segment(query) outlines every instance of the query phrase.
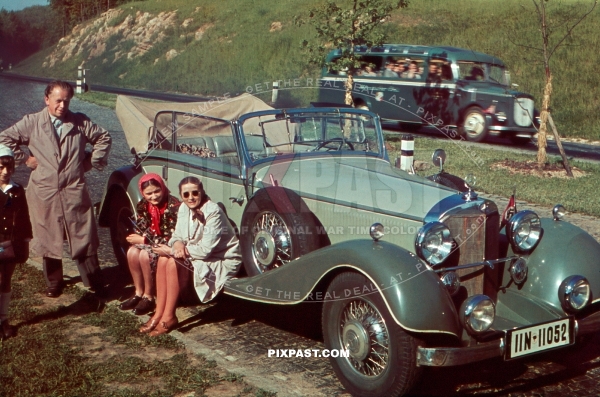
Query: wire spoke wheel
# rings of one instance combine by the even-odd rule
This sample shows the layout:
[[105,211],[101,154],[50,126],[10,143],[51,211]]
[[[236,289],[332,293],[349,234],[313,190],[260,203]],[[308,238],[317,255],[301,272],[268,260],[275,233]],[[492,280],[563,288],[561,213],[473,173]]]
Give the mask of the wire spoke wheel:
[[292,240],[288,229],[284,221],[277,213],[269,211],[263,211],[256,216],[255,222],[252,228],[252,249],[255,262],[260,267],[263,272],[282,266],[292,259]]
[[342,312],[342,318],[340,324],[341,329],[340,334],[342,346],[350,352],[348,359],[351,365],[356,371],[362,375],[373,377],[379,376],[387,367],[389,363],[389,334],[384,319],[374,306],[363,300],[357,299],[348,303]]
[[372,281],[360,273],[348,271],[337,275],[328,286],[325,296],[336,297],[325,301],[323,305],[322,324],[324,342],[327,349],[340,349],[345,352],[337,357],[330,356],[330,361],[335,372],[340,381],[349,393],[356,396],[377,397],[399,396],[408,392],[419,376],[421,371],[416,362],[418,341],[414,336],[406,332],[394,319],[390,313],[381,293],[370,288],[368,293],[364,294],[355,291],[363,291],[365,286],[370,285]]
[[250,200],[244,212],[241,224],[240,241],[244,267],[248,275],[253,276],[278,268],[299,257],[320,248],[322,241],[322,237],[319,233],[316,226],[316,218],[297,194],[281,187],[270,187],[259,190]]

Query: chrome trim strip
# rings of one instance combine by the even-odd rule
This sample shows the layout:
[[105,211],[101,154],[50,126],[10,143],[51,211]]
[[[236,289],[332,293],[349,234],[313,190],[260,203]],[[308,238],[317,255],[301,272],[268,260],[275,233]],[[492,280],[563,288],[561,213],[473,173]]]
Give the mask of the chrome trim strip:
[[517,127],[497,126],[492,125],[487,128],[491,131],[509,131],[517,133],[518,132],[528,132],[537,133],[537,132],[536,128],[532,126],[530,127]]
[[[425,80],[416,79],[398,80],[399,78],[395,77],[391,77],[387,80],[375,78],[367,78],[359,76],[355,76],[353,80],[356,83],[384,84],[394,86],[421,86],[431,88],[456,89],[456,83],[443,83],[440,85],[434,84]],[[321,81],[333,81],[346,82],[348,77],[332,77],[328,76],[320,78]],[[358,93],[361,92],[358,90],[352,90]],[[338,87],[341,89],[346,89],[343,87]]]
[[431,366],[440,367],[453,366],[476,362],[495,357],[502,356],[505,350],[505,343],[503,337],[501,339],[489,342],[479,344],[475,346],[451,348],[451,347],[428,348],[424,347],[418,347],[417,352],[417,366]]
[[488,200],[481,198],[467,202],[463,198],[461,194],[454,194],[443,199],[430,209],[430,211],[425,215],[424,223],[435,221],[439,221],[445,217],[450,211],[455,210],[467,209],[473,207],[478,207]]
[[[377,287],[378,292],[383,300],[391,316],[397,324],[406,330],[414,332],[425,333],[441,333],[459,337],[459,335],[443,330],[425,330],[409,328],[402,324],[393,312],[390,305],[381,290],[380,286],[362,269],[356,266],[348,264],[340,264],[329,269],[317,279],[315,281],[307,294],[300,298],[301,299],[285,301],[285,300],[262,299],[234,290],[230,285],[233,279],[224,285],[223,293],[239,298],[250,301],[264,303],[280,305],[293,305],[298,304],[306,300],[320,281],[324,277],[333,270],[339,268],[349,268],[355,270],[363,275]],[[408,281],[415,277],[419,276],[422,272],[420,272],[402,282]],[[289,266],[293,261],[285,265]],[[428,265],[425,266],[430,269]]]

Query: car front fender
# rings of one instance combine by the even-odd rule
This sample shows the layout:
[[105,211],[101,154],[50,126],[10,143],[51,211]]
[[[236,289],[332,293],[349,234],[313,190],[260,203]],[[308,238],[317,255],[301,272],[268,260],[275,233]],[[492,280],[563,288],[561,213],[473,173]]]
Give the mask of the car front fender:
[[122,192],[127,195],[132,203],[132,207],[133,209],[142,197],[137,187],[137,182],[142,175],[143,175],[141,167],[129,166],[125,166],[119,168],[112,173],[108,179],[100,205],[98,219],[99,226],[108,228],[111,208],[111,200],[118,191]]
[[562,311],[558,293],[559,287],[563,280],[572,275],[582,275],[589,281],[592,293],[592,298],[594,302],[600,301],[600,244],[585,231],[571,223],[544,218],[541,222],[543,233],[541,240],[527,259],[528,275],[521,291],[535,296],[549,303],[553,306]]
[[[281,267],[256,276],[230,280],[225,287],[225,293],[244,299],[273,304],[289,305],[304,302],[321,302],[332,299],[349,299],[365,294],[380,293],[397,324],[410,331],[430,333],[447,333],[458,337],[462,331],[458,321],[457,313],[450,297],[438,276],[413,254],[397,246],[387,242],[374,242],[370,240],[355,240],[335,244],[310,253],[292,261]],[[370,281],[369,285],[344,291],[340,296],[328,296],[323,291],[327,288],[317,288],[322,282],[343,271],[354,271],[364,274]]]

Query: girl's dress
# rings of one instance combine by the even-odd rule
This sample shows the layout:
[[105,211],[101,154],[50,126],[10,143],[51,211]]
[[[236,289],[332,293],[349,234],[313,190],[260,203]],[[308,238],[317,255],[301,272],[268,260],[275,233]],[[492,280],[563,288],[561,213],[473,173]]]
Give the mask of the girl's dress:
[[135,244],[136,248],[146,251],[149,256],[152,273],[156,272],[156,266],[159,256],[151,250],[153,245],[163,244],[167,244],[175,229],[178,211],[180,204],[179,200],[169,194],[167,206],[164,211],[160,216],[159,227],[159,231],[153,230],[152,225],[152,219],[151,208],[152,204],[143,199],[137,204],[136,209],[137,214],[136,221],[137,227],[146,241],[144,244]]

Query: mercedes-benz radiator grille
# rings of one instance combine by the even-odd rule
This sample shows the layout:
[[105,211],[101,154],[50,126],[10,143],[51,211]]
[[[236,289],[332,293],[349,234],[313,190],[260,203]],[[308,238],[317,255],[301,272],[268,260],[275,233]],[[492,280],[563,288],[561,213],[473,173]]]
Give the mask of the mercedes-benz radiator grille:
[[[498,258],[499,228],[499,215],[496,210],[487,215],[474,207],[445,217],[441,220],[450,230],[456,244],[455,251],[453,255],[454,259],[452,265],[461,265],[479,262],[485,260]],[[468,296],[484,293],[495,300],[499,277],[497,269],[493,270],[483,266],[457,270],[457,273],[461,280],[461,284],[467,289]]]

